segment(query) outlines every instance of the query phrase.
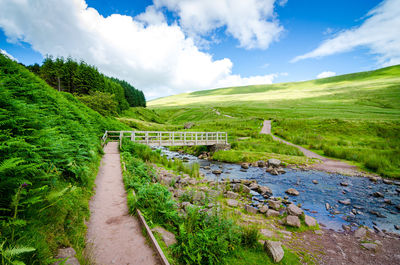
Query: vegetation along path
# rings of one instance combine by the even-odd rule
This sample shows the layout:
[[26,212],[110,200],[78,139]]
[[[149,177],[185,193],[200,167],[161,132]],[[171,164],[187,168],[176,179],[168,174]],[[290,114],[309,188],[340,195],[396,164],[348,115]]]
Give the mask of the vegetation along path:
[[360,175],[360,172],[356,166],[350,165],[344,162],[324,157],[305,148],[300,146],[284,140],[276,136],[271,133],[271,120],[264,120],[263,126],[260,133],[263,134],[270,134],[273,139],[294,147],[298,148],[306,157],[319,159],[322,163],[315,164],[310,167],[313,169],[325,171],[331,173],[336,173],[348,175]]
[[150,246],[146,244],[146,240],[142,234],[140,225],[138,220],[129,215],[128,210],[125,190],[122,179],[122,173],[120,165],[120,156],[117,142],[109,142],[105,148],[105,154],[102,160],[96,181],[96,192],[90,203],[91,216],[88,228],[87,239],[93,260],[97,265],[104,264],[139,264],[143,265],[159,263],[153,251]]

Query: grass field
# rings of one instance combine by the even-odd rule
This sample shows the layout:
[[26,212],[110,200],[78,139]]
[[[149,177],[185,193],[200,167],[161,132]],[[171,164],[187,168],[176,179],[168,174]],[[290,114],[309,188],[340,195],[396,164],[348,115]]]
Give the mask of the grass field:
[[[180,128],[187,122],[195,122],[192,130],[225,131],[229,132],[229,139],[233,146],[233,151],[217,155],[221,160],[234,161],[245,153],[250,160],[271,156],[273,154],[291,156],[294,161],[307,162],[295,149],[287,147],[259,134],[263,119],[273,119],[273,133],[295,143],[311,149],[323,155],[352,161],[361,167],[388,177],[400,177],[400,65],[370,71],[302,82],[225,88],[201,91],[171,96],[147,102],[151,112],[158,115],[159,123]],[[222,114],[217,116],[216,110]],[[240,139],[244,137],[251,137],[248,139]]]

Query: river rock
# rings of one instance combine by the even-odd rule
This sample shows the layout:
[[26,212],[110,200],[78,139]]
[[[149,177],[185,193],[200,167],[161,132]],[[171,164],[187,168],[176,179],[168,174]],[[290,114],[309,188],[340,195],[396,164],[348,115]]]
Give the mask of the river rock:
[[262,195],[269,194],[267,195],[272,195],[272,191],[269,187],[265,186],[259,186],[257,191]]
[[349,184],[346,182],[341,182],[340,185],[343,186],[347,187]]
[[400,209],[400,204],[397,204],[396,207],[399,211]]
[[348,225],[342,224],[342,227],[344,231],[349,232],[351,229],[352,228]]
[[244,209],[248,212],[254,214],[256,214],[258,211],[258,209],[249,205],[245,205]]
[[351,200],[350,199],[347,199],[343,200],[338,200],[339,203],[346,205],[350,205],[351,204]]
[[393,203],[392,202],[390,199],[384,199],[384,203],[389,204],[389,205]]
[[279,216],[280,214],[279,212],[271,209],[268,209],[266,213],[267,218],[268,217],[275,216]]
[[218,169],[217,170],[213,170],[212,173],[216,175],[218,175],[222,173],[222,170]]
[[317,223],[315,218],[311,217],[312,216],[305,215],[305,219],[304,219],[306,226],[310,227],[312,226],[316,226]]
[[289,205],[286,210],[287,210],[288,214],[290,215],[299,216],[303,214],[303,210],[294,204],[293,203]]
[[384,179],[382,180],[384,184],[389,184],[387,185],[393,184],[393,181],[388,179]]
[[235,183],[234,190],[236,192],[250,193],[251,189],[246,186],[242,184],[238,184],[240,183],[236,184]]
[[372,214],[380,218],[385,218],[387,217],[379,212],[372,210],[368,211],[371,213],[369,214]]
[[264,161],[260,160],[262,161],[257,161],[258,168],[259,167],[261,167],[262,168],[266,166],[266,165],[265,161]]
[[329,210],[330,208],[330,204],[329,203],[325,203],[326,210]]
[[363,227],[358,228],[355,232],[354,235],[357,238],[362,238],[366,236],[367,230]]
[[281,161],[277,159],[269,159],[268,162],[268,166],[275,168],[277,168],[281,165]]
[[204,166],[204,169],[209,170],[212,168],[209,166]]
[[361,246],[368,250],[375,251],[376,251],[376,250],[378,246],[376,244],[372,243],[361,243]]
[[227,191],[225,197],[232,199],[236,199],[239,195],[240,194],[231,191]]
[[290,189],[286,190],[286,193],[290,195],[297,196],[299,195],[299,193],[296,189],[292,188],[288,188]]
[[268,203],[269,207],[273,209],[278,211],[280,209],[281,205],[281,201],[269,200]]
[[268,172],[272,175],[279,175],[278,171],[276,171],[278,170],[274,168],[269,171],[266,172]]
[[231,199],[227,199],[227,205],[231,207],[237,207],[239,203],[237,200]]
[[397,187],[396,192],[400,193],[400,188],[398,188]]
[[318,184],[319,182],[316,180],[312,180],[313,185],[314,184]]
[[267,253],[273,260],[275,263],[279,262],[283,259],[284,255],[284,253],[281,242],[277,241],[274,241],[266,240],[264,244],[264,249]]
[[372,194],[373,196],[378,198],[379,197],[385,197],[383,196],[385,195],[380,192],[375,192]]
[[241,163],[241,168],[246,169],[250,168],[249,167],[249,163]]
[[300,220],[297,216],[289,215],[286,218],[286,225],[294,227],[296,227],[300,228],[301,225]]
[[177,241],[174,234],[161,227],[156,227],[152,229],[153,233],[154,231],[160,234],[162,239],[168,247],[176,243]]
[[396,230],[400,230],[400,225],[394,225],[394,227]]
[[267,212],[269,208],[268,207],[267,205],[264,205],[259,208],[260,213],[264,213],[263,214]]
[[250,184],[249,187],[251,190],[258,190],[259,188],[259,184],[258,184],[254,182]]

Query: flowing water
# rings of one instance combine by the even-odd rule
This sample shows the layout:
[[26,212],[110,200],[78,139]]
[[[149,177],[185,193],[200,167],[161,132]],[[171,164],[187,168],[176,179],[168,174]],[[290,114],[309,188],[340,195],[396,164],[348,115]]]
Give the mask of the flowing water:
[[[400,211],[396,207],[400,202],[400,186],[392,184],[391,185],[385,184],[380,180],[376,182],[371,182],[368,178],[360,177],[351,177],[338,174],[331,174],[319,171],[304,171],[293,169],[285,169],[287,173],[276,176],[266,173],[265,168],[251,167],[245,171],[237,164],[224,163],[199,159],[194,156],[172,152],[166,149],[162,149],[162,153],[170,158],[185,158],[190,163],[196,162],[200,164],[200,172],[204,174],[206,178],[211,180],[234,179],[243,179],[256,180],[258,184],[270,187],[272,189],[274,197],[288,197],[288,200],[296,203],[300,203],[306,214],[315,217],[318,221],[328,228],[338,231],[342,230],[342,224],[357,226],[364,225],[371,227],[375,225],[383,230],[394,232],[399,232],[393,225],[400,225]],[[286,194],[285,191],[290,188],[294,188],[300,192],[300,196],[291,196]],[[254,204],[258,203],[257,200],[265,200],[262,196],[257,193],[252,191]],[[338,202],[338,200],[345,200],[350,199],[350,205],[345,205]],[[372,195],[376,192],[384,193],[384,198],[381,197],[377,198]],[[211,172],[218,169],[223,172],[218,176]],[[349,186],[340,186],[341,182],[346,182]],[[327,202],[332,208],[327,210],[325,206]],[[384,199],[389,199],[391,204],[384,202]],[[317,180],[319,184],[314,184],[312,180]],[[210,166],[209,170],[203,168],[205,166]]]

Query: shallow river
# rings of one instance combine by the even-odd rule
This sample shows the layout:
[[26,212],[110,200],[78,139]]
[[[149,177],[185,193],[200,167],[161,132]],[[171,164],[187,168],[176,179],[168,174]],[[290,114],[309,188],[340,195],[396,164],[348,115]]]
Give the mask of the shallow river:
[[[400,190],[400,186],[384,184],[380,179],[378,182],[371,182],[368,178],[358,177],[352,177],[336,174],[331,174],[319,171],[303,171],[292,169],[285,169],[286,173],[281,175],[275,176],[265,171],[265,168],[251,167],[245,172],[241,171],[241,166],[237,164],[224,163],[199,159],[197,157],[185,154],[184,155],[164,149],[161,151],[170,158],[176,157],[181,158],[185,157],[189,159],[188,163],[198,162],[201,165],[200,172],[204,174],[207,179],[217,180],[217,176],[211,172],[216,169],[222,170],[222,174],[218,176],[218,180],[227,179],[243,179],[256,180],[258,184],[267,186],[272,189],[274,197],[283,197],[288,196],[288,200],[296,203],[300,203],[307,214],[316,218],[317,220],[328,228],[338,231],[343,230],[342,225],[366,225],[372,228],[375,225],[383,230],[400,233],[395,229],[394,225],[400,225],[400,211],[396,209],[396,205],[400,204],[400,194],[396,189]],[[291,196],[286,194],[285,191],[290,188],[294,188],[300,192],[300,196]],[[384,194],[384,198],[377,198],[372,195],[375,191]],[[345,200],[350,199],[350,205],[345,205],[338,202],[338,200]],[[253,198],[264,200],[263,196],[253,192]],[[332,208],[328,211],[325,207],[326,202],[330,204]],[[340,185],[341,181],[349,184],[345,187]],[[391,199],[391,204],[385,203],[384,199]],[[204,166],[211,166],[210,170],[203,169]],[[379,213],[381,217],[371,213],[371,211]],[[317,180],[319,184],[314,184],[312,180]],[[356,214],[351,213],[352,209]]]

